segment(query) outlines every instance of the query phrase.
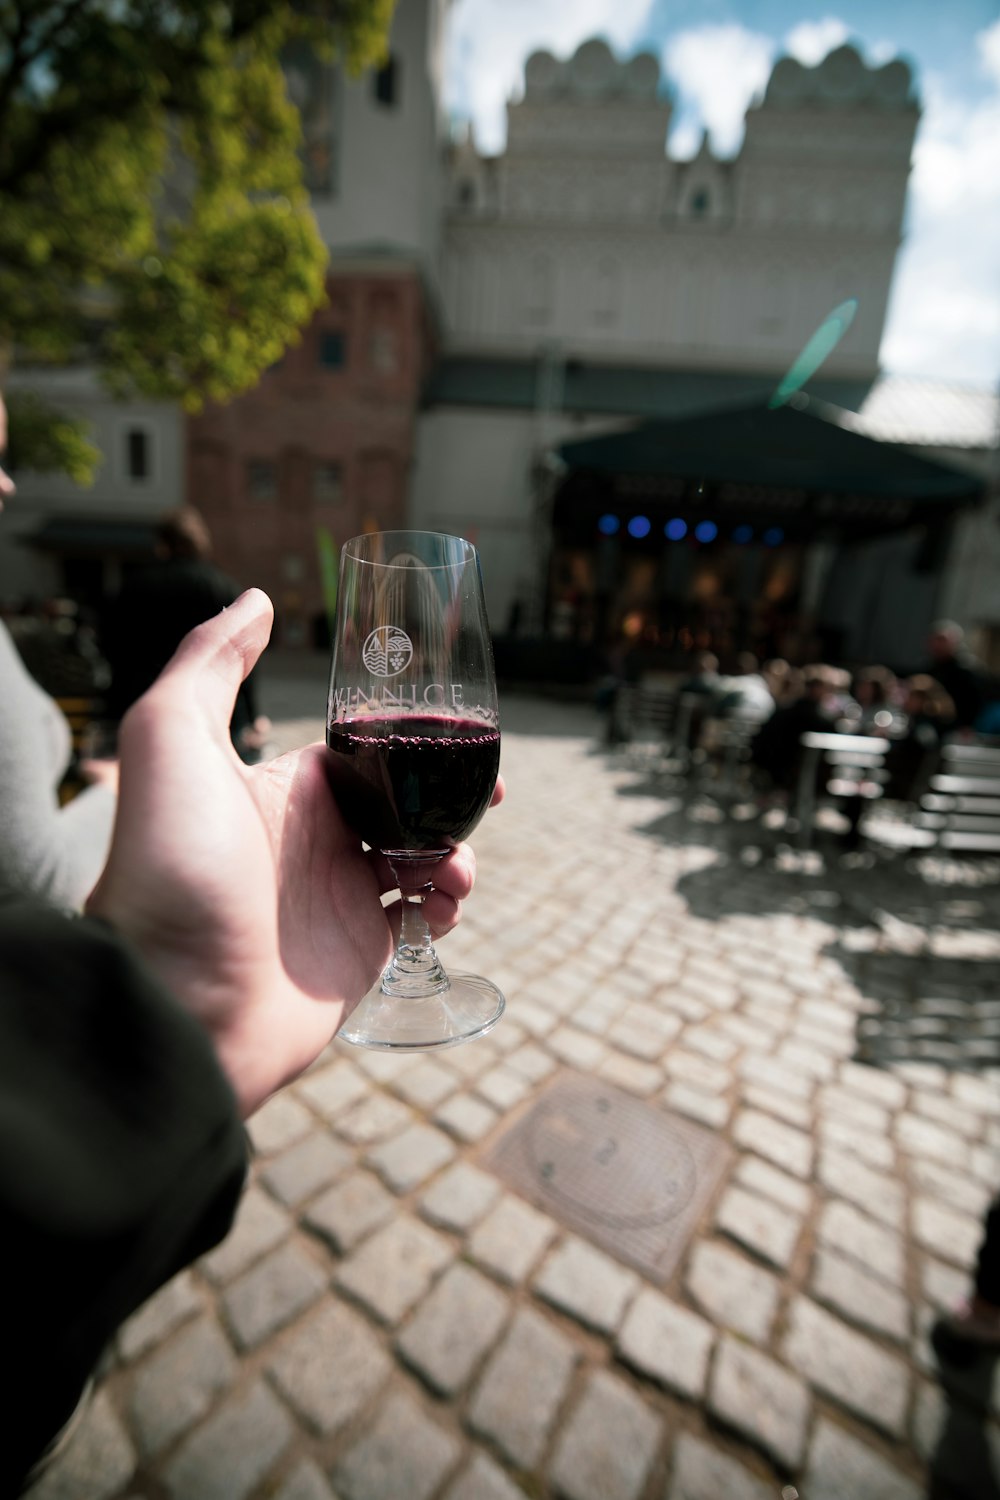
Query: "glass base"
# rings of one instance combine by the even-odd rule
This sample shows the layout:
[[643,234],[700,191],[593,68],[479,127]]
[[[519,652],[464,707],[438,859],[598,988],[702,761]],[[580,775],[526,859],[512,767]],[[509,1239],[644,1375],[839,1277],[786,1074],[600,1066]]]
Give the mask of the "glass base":
[[436,1050],[453,1046],[487,1034],[499,1022],[505,1007],[505,998],[496,986],[483,977],[459,973],[450,975],[449,987],[439,993],[419,999],[406,999],[385,995],[378,986],[365,996],[337,1033],[339,1038],[353,1045],[381,1050],[404,1051]]

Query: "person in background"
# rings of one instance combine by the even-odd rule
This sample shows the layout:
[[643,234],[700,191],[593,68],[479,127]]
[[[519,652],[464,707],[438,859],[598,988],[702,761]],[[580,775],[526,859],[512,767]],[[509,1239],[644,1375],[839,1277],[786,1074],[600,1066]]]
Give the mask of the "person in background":
[[[106,858],[114,819],[118,771],[115,761],[83,761],[78,768],[86,786],[63,806],[58,792],[73,757],[70,727],[60,707],[29,674],[6,624],[0,621],[0,828],[0,887],[36,894],[63,908],[79,909],[95,883]],[[0,509],[14,495],[15,483],[0,465]],[[0,464],[7,445],[7,410],[0,395]]]
[[861,669],[854,674],[851,683],[851,699],[844,716],[844,730],[859,735],[888,737],[901,728],[903,723],[898,702],[899,688],[894,673],[887,667],[876,665]]
[[950,696],[937,681],[925,674],[916,674],[903,682],[902,710],[904,717],[904,728],[892,741],[886,754],[885,767],[888,776],[885,797],[914,803],[922,796],[939,765],[941,748],[945,736],[956,723],[956,710]]
[[[259,766],[242,765],[230,742],[229,727],[238,688],[266,645],[273,617],[269,599],[254,589],[187,636],[162,675],[120,726],[121,794],[110,857],[84,915],[73,920],[41,901],[9,893],[0,900],[0,1230],[7,1283],[3,1349],[16,1376],[8,1390],[0,1465],[0,1496],[16,1495],[66,1429],[106,1345],[122,1322],[160,1286],[227,1235],[244,1184],[247,1160],[242,1121],[316,1059],[391,956],[400,906],[381,904],[394,882],[383,856],[367,852],[341,816],[327,779],[325,746],[311,745]],[[435,936],[452,929],[475,879],[472,851],[461,845],[437,866],[424,910]]]
[[801,695],[777,710],[763,723],[751,742],[751,761],[765,776],[773,789],[789,794],[796,787],[802,756],[801,736],[807,732],[832,732],[835,726],[836,708],[835,685],[830,669],[816,664],[803,670],[804,683]]
[[953,727],[958,730],[972,728],[986,700],[986,675],[982,666],[966,647],[962,628],[953,621],[937,621],[932,627],[927,642],[928,661],[924,673],[939,683],[951,700],[954,707]]
[[[233,602],[239,592],[237,585],[211,561],[211,536],[202,515],[192,506],[166,512],[157,528],[156,561],[130,571],[106,615],[101,642],[112,671],[108,700],[110,718],[118,722],[129,707],[151,686],[183,638],[190,630]],[[252,678],[242,684],[236,700],[231,728],[233,742],[242,758],[250,764],[257,759],[271,725],[258,711],[255,682]]]

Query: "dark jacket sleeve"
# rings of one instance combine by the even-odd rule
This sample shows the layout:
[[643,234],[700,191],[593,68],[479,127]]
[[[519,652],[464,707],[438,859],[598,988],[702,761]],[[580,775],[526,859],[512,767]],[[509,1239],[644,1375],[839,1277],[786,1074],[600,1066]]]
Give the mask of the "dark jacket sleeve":
[[18,899],[0,904],[0,1259],[3,1268],[5,1349],[14,1379],[6,1404],[5,1439],[0,1448],[0,1494],[16,1494],[21,1477],[69,1415],[102,1350],[121,1322],[172,1275],[221,1240],[230,1228],[246,1172],[244,1137],[234,1098],[204,1031],[183,1011],[126,943],[100,922],[69,917],[35,902]]

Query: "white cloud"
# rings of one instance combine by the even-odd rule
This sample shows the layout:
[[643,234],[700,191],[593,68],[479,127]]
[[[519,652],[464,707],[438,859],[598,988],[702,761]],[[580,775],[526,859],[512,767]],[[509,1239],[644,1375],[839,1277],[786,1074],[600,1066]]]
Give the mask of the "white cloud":
[[505,102],[522,89],[524,61],[532,51],[545,47],[561,58],[571,55],[583,41],[599,34],[621,55],[633,49],[653,0],[617,0],[613,7],[605,0],[520,0],[457,0],[450,17],[445,93],[447,106],[455,113],[473,120],[478,147],[485,152],[502,151],[506,136]]
[[996,84],[993,92],[973,105],[946,90],[940,79],[930,74],[923,79],[924,113],[918,135],[911,178],[908,235],[899,259],[882,354],[887,367],[898,371],[995,384],[1000,368],[1000,174],[996,172],[997,144],[1000,139],[1000,24],[977,36],[977,48]]
[[[701,122],[710,131],[713,148],[720,154],[732,154],[740,143],[746,110],[754,95],[762,90],[768,79],[775,47],[772,39],[736,24],[706,26],[678,33],[668,41],[664,50],[664,64],[671,81],[677,86],[683,110],[692,106],[696,109]],[[683,129],[691,130],[691,119],[682,119],[679,131],[671,137],[672,153],[683,154],[680,143]]]
[[976,46],[979,53],[982,68],[996,83],[1000,84],[1000,19],[991,26],[976,36]]
[[803,21],[789,31],[783,41],[787,52],[804,64],[811,67],[823,60],[829,53],[847,40],[849,35],[848,27],[841,19],[831,16],[814,21]]

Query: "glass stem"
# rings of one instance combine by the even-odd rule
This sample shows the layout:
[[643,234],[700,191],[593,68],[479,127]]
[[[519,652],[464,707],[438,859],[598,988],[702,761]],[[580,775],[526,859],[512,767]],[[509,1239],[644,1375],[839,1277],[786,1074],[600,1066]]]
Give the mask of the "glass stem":
[[424,900],[434,885],[428,876],[443,855],[436,852],[428,855],[387,856],[401,895],[401,928],[396,950],[382,977],[381,990],[383,994],[401,998],[418,999],[439,994],[450,987],[450,981],[437,956],[423,911]]

